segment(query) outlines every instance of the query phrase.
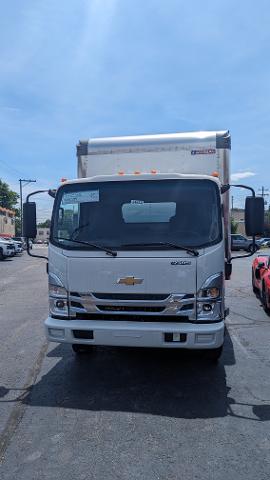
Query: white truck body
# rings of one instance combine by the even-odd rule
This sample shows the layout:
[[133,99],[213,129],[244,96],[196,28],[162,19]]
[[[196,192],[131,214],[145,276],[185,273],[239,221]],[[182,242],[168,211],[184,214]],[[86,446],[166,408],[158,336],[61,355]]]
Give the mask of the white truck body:
[[[78,179],[66,182],[59,188],[55,202],[49,254],[50,314],[45,323],[47,338],[52,341],[76,344],[202,349],[218,349],[223,345],[225,312],[224,297],[225,264],[230,258],[229,205],[228,192],[222,194],[221,186],[229,183],[230,136],[227,131],[96,139],[80,142],[78,146]],[[142,232],[140,245],[125,244],[125,248],[110,248],[116,251],[115,256],[97,248],[87,248],[86,241],[94,243],[91,236],[87,237],[88,224],[83,226],[83,212],[89,204],[89,212],[104,212],[103,227],[110,223],[111,231],[117,230],[120,210],[115,217],[116,207],[102,205],[106,190],[111,191],[112,205],[117,194],[142,188],[147,199],[148,186],[153,190],[153,194],[170,196],[170,192],[187,191],[181,198],[192,203],[196,188],[208,195],[217,192],[217,206],[210,215],[216,216],[210,227],[219,231],[216,223],[220,222],[220,232],[212,243],[196,246],[192,231],[184,247],[193,242],[194,252],[171,246],[147,245],[141,246],[144,236]],[[151,229],[154,215],[160,217],[155,226],[155,237],[158,244],[164,243],[164,235],[159,242],[158,231],[164,229],[165,223],[173,225],[179,210],[183,218],[186,207],[167,201],[149,203],[141,198],[133,198],[131,193],[130,203],[121,202],[121,223],[130,224],[120,228],[131,229],[137,239],[136,227]],[[196,199],[194,223],[191,229],[197,236],[198,225],[208,218],[204,208],[204,198],[202,193],[201,201]],[[64,228],[60,213],[78,226],[75,231],[84,231],[84,237],[66,237],[70,233],[67,221]],[[101,214],[95,219],[100,230]],[[75,238],[83,238],[80,244],[73,243]],[[100,245],[107,246],[99,236]],[[213,208],[208,201],[206,209]],[[148,224],[147,215],[152,217]],[[167,214],[171,218],[164,220]],[[209,237],[214,238],[213,232]]]

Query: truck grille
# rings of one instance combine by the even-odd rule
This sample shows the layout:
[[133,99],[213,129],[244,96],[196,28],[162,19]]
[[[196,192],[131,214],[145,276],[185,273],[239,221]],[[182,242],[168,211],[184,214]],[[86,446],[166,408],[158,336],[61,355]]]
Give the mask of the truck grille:
[[138,300],[145,301],[159,301],[166,300],[169,296],[169,294],[144,294],[118,293],[120,294],[112,293],[93,293],[93,296],[98,299],[109,300],[129,300],[134,301]]
[[192,321],[196,319],[195,304],[195,298],[193,293],[181,294],[167,294],[125,293],[92,293],[71,291],[69,297],[71,317],[81,319],[92,319],[96,318],[102,320],[141,321],[157,321],[166,322]]

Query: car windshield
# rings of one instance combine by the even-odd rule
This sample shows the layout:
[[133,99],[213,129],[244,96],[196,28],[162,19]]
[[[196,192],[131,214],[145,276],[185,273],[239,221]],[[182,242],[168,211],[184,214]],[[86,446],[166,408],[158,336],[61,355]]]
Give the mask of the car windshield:
[[167,249],[171,246],[162,243],[168,242],[188,247],[199,247],[213,245],[221,240],[221,227],[220,198],[218,188],[215,182],[210,180],[171,180],[160,180],[112,181],[98,183],[91,182],[87,183],[65,185],[59,189],[56,200],[53,217],[52,242],[70,249],[89,249],[94,248],[89,245],[76,244],[73,240],[92,243],[104,247],[122,249],[129,248],[128,244],[132,244],[134,248],[148,249],[155,244],[152,248]]

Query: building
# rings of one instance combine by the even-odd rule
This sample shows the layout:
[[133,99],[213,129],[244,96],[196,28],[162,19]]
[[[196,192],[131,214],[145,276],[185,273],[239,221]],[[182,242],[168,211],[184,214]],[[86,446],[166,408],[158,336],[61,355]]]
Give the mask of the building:
[[236,208],[231,210],[231,216],[237,224],[237,233],[239,234],[246,235],[245,228],[245,210],[243,209],[238,209]]
[[12,210],[7,209],[2,207],[0,207],[0,236],[11,237],[15,236],[15,212]]
[[49,228],[37,227],[37,237],[36,235],[35,241],[40,241],[41,239],[42,243],[44,241],[48,241],[49,239],[50,234],[50,230]]

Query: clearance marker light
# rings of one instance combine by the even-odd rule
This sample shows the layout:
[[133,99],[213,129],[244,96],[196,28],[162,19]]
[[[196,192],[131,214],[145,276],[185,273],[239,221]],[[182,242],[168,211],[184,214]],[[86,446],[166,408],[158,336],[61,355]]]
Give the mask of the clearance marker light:
[[139,171],[134,171],[135,176],[136,175],[140,175],[142,173]]
[[119,170],[118,175],[124,175],[124,171],[120,171]]
[[67,181],[67,178],[61,178],[60,182],[63,183]]
[[150,173],[153,174],[157,174],[157,170],[153,169],[152,169]]
[[217,171],[213,171],[215,172],[212,172],[211,176],[218,178],[219,177],[219,173]]

